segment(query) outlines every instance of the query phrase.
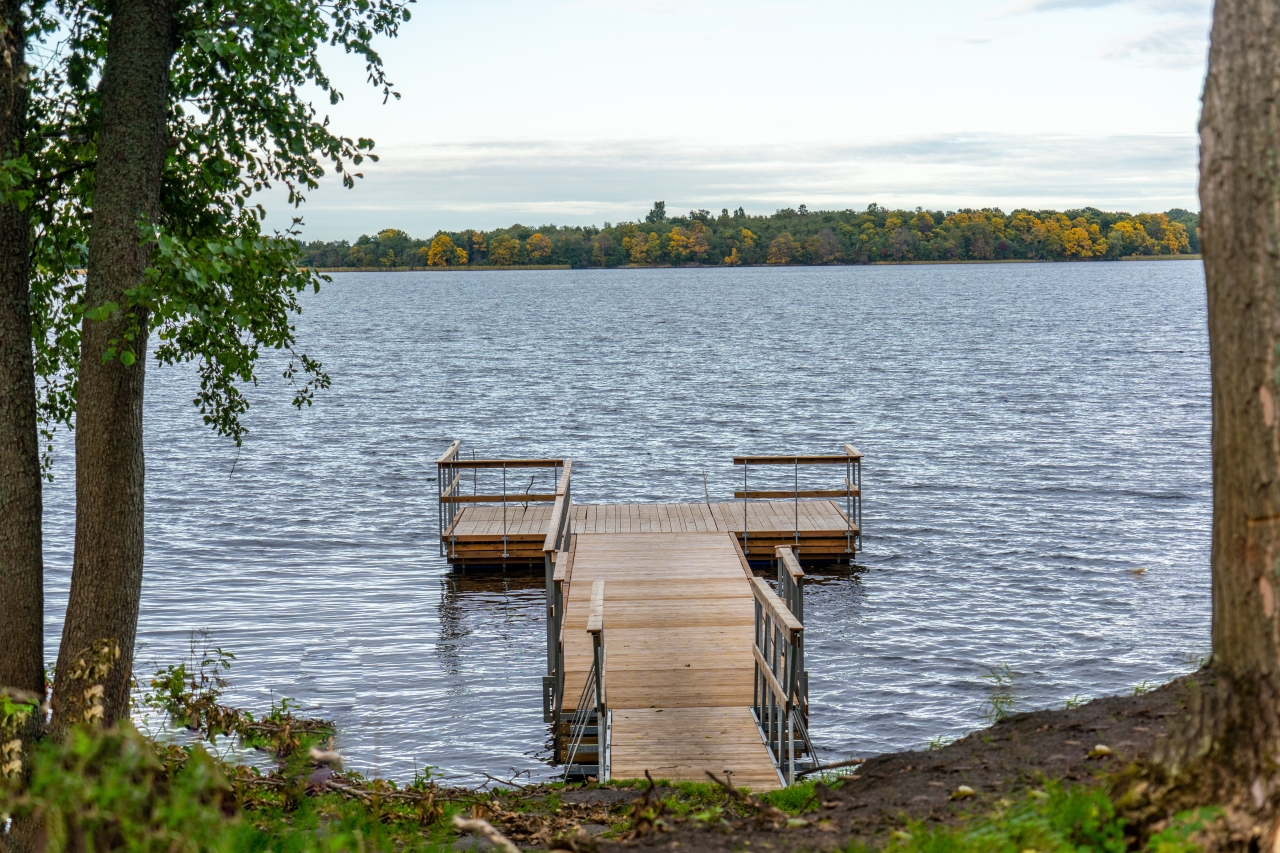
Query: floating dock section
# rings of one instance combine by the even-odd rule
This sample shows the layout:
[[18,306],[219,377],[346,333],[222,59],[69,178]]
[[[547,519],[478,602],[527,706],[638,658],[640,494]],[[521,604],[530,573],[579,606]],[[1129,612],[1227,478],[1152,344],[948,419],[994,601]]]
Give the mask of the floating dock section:
[[[804,652],[803,563],[852,563],[861,542],[861,454],[849,444],[837,455],[736,457],[743,471],[743,487],[731,501],[678,504],[573,504],[570,459],[462,459],[456,441],[438,461],[442,554],[459,569],[541,565],[546,581],[547,674],[544,678],[544,715],[552,727],[555,759],[570,777],[641,778],[647,770],[655,779],[705,781],[707,770],[759,791],[787,785],[817,762],[808,733],[809,711]],[[844,466],[841,489],[801,489],[800,466]],[[751,468],[788,466],[792,488],[750,489]],[[550,469],[554,491],[509,488],[524,481],[530,469]],[[501,475],[502,490],[479,491],[481,471]],[[774,586],[754,573],[752,563],[777,571]]]

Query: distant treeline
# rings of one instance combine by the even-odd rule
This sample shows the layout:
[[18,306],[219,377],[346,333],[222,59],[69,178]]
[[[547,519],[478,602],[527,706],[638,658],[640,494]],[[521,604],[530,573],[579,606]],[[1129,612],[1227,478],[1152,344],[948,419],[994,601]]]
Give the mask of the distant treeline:
[[1199,254],[1198,214],[1181,209],[1134,215],[1088,208],[1064,211],[1018,209],[1008,214],[996,208],[957,211],[891,210],[873,204],[864,211],[808,211],[804,205],[761,217],[724,209],[718,217],[705,209],[669,217],[660,200],[642,221],[595,226],[514,226],[488,231],[439,232],[431,239],[417,239],[391,228],[357,240],[302,243],[303,262],[321,268],[366,267],[487,266],[566,264],[577,268],[664,265],[793,265],[854,264],[884,261],[1039,260],[1115,259],[1137,255]]

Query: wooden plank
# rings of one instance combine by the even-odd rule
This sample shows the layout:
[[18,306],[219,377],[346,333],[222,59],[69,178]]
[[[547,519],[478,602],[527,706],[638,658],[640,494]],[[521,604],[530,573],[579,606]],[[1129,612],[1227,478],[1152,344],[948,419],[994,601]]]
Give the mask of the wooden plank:
[[751,456],[734,456],[733,465],[796,465],[847,464],[849,460],[848,456],[843,455],[773,455]]
[[707,770],[722,776],[727,769],[735,783],[761,792],[781,788],[781,782],[748,708],[663,707],[650,709],[615,710],[612,716],[611,773],[614,779],[643,778],[646,769],[654,779],[705,782]]
[[847,443],[844,446],[844,450],[847,457],[854,459],[861,460],[862,454],[855,447]]
[[[745,492],[745,497],[750,500],[761,499],[785,499],[798,497],[802,499],[811,498],[824,498],[845,497],[847,493],[845,489],[811,489],[798,491],[792,490],[752,490]],[[734,498],[740,500],[744,498],[744,493],[740,490],[734,492]]]
[[460,440],[455,440],[450,445],[446,451],[436,460],[437,465],[441,465],[451,460],[455,457],[459,450],[461,442]]
[[462,495],[442,497],[441,503],[471,504],[492,503],[504,503],[522,505],[527,502],[540,501],[553,501],[557,498],[557,494],[549,494],[537,493],[533,494],[519,493],[511,493],[507,495]]

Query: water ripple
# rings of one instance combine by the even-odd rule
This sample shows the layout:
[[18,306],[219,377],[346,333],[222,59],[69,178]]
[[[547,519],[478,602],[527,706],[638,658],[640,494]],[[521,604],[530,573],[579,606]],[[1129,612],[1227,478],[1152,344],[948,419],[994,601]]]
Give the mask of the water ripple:
[[[146,412],[148,473],[146,574],[140,623],[141,661],[170,662],[183,655],[189,629],[204,627],[237,655],[231,699],[254,708],[285,694],[340,722],[342,747],[358,770],[403,778],[427,764],[462,782],[513,768],[544,776],[545,730],[540,713],[544,631],[540,591],[524,579],[454,579],[438,556],[433,459],[455,437],[484,454],[572,456],[577,501],[702,500],[704,471],[713,498],[733,491],[735,452],[834,451],[847,439],[865,451],[865,551],[857,574],[813,581],[806,606],[813,735],[829,758],[911,747],[981,725],[988,667],[1006,663],[1014,670],[1017,707],[1042,707],[1172,677],[1208,648],[1210,475],[1208,363],[1202,271],[1197,262],[451,274],[344,274],[306,303],[299,336],[333,373],[333,386],[312,410],[293,411],[278,380],[257,389],[242,452],[208,433],[190,403],[195,380],[187,370],[151,368]],[[48,655],[53,657],[66,598],[74,512],[66,444],[47,493]]]

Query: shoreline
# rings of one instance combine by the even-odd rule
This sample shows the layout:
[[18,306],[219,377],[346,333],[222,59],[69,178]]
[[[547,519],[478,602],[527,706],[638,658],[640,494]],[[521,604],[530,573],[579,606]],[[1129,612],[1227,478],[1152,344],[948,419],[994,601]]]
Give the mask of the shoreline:
[[728,266],[721,264],[683,264],[678,266],[666,264],[644,265],[627,264],[610,267],[573,267],[567,264],[492,266],[482,265],[419,267],[315,267],[315,271],[322,274],[361,272],[458,272],[513,271],[616,270],[657,269],[759,269],[883,266],[933,265],[1113,263],[1119,262],[1172,261],[1203,261],[1202,255],[1197,253],[1174,255],[1133,255],[1112,260],[1094,259],[1060,260],[1028,259],[981,259],[874,261],[864,264],[747,264]]

